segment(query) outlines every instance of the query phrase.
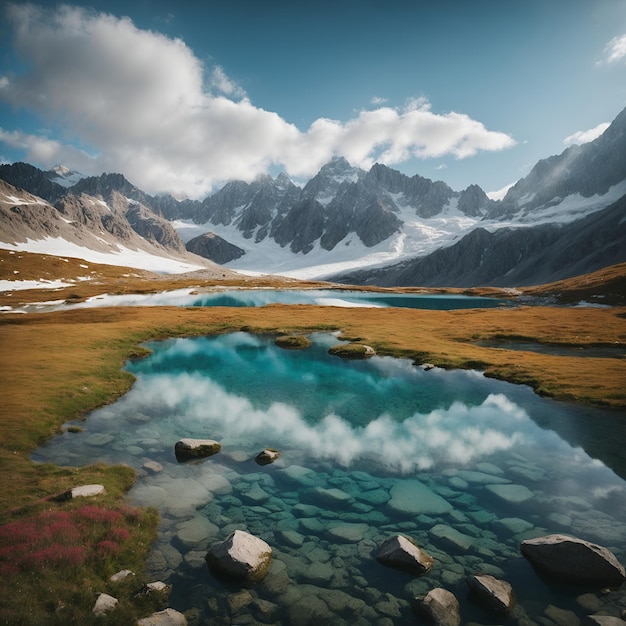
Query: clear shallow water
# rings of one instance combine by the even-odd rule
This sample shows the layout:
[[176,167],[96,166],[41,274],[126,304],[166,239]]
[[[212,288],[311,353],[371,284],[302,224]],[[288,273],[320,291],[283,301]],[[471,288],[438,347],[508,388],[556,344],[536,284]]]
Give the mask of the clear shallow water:
[[439,310],[446,310],[472,308],[491,308],[503,305],[506,301],[493,298],[446,294],[435,295],[405,294],[343,290],[319,290],[233,289],[199,292],[194,289],[182,289],[152,294],[103,295],[90,298],[83,302],[69,303],[60,301],[29,304],[20,309],[26,312],[62,310],[70,308],[87,308],[107,306],[210,306],[255,307],[278,303],[283,304],[309,304],[348,307],[394,307]]
[[[115,404],[92,412],[79,434],[64,433],[36,452],[35,460],[74,465],[103,461],[129,463],[141,474],[129,497],[136,504],[158,506],[162,516],[159,538],[148,563],[149,577],[174,584],[170,605],[182,611],[195,607],[201,623],[376,624],[388,617],[393,624],[416,623],[410,609],[411,598],[440,585],[452,590],[461,603],[463,621],[491,623],[488,615],[467,601],[466,577],[474,573],[487,572],[513,583],[519,605],[512,617],[497,623],[516,624],[527,615],[536,620],[549,604],[586,614],[575,598],[586,591],[542,583],[518,551],[523,538],[561,531],[605,545],[626,562],[626,489],[622,451],[626,437],[623,416],[541,400],[527,388],[484,378],[479,372],[422,370],[407,360],[379,357],[364,361],[347,361],[326,354],[337,340],[329,334],[312,335],[315,345],[304,351],[287,351],[274,346],[272,338],[236,333],[219,337],[171,340],[150,344],[153,356],[127,365],[138,378],[134,388]],[[273,547],[274,561],[266,581],[248,591],[223,584],[211,575],[203,559],[207,548],[239,527],[265,539]],[[400,532],[410,536],[437,561],[431,573],[419,578],[378,565],[374,555],[384,539]],[[214,438],[222,443],[222,452],[201,462],[177,464],[173,444],[182,437]],[[264,447],[277,447],[283,455],[275,464],[260,468],[252,459]],[[609,612],[626,599],[621,592],[597,597]],[[155,473],[143,468],[146,461],[158,461],[164,469]],[[604,455],[603,444],[609,438],[618,444]],[[580,445],[605,461],[592,458]]]

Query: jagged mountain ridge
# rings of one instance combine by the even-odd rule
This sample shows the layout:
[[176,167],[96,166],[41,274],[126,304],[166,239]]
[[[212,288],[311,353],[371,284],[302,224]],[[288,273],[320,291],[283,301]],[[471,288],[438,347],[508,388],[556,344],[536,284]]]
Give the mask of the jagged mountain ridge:
[[492,232],[480,227],[473,230],[454,245],[440,249],[428,255],[380,268],[335,275],[328,279],[350,284],[393,287],[410,285],[458,287],[487,286],[525,286],[550,282],[588,273],[626,261],[626,195],[611,206],[568,224],[544,224],[527,228],[502,228]]
[[[534,241],[555,228],[534,231],[540,224],[571,223],[607,206],[626,192],[626,108],[598,140],[568,149],[561,154],[538,162],[529,175],[512,187],[501,202],[493,201],[475,184],[458,193],[441,181],[432,181],[417,175],[410,177],[379,163],[367,171],[352,167],[344,158],[335,158],[300,188],[283,173],[277,177],[263,176],[251,182],[233,181],[203,200],[179,200],[167,195],[151,197],[130,183],[120,174],[105,174],[66,185],[74,173],[56,168],[46,173],[26,164],[0,165],[0,178],[57,203],[68,194],[116,204],[130,227],[142,236],[179,251],[183,245],[171,226],[172,220],[187,243],[201,234],[212,233],[194,246],[205,255],[216,254],[220,261],[239,268],[309,277],[327,277],[346,267],[376,267],[427,256],[430,252],[457,244],[477,226],[492,235],[505,224],[522,232],[509,235],[510,242]],[[502,261],[494,266],[507,267],[507,250],[501,247]],[[442,279],[451,277],[442,266],[438,275]],[[65,175],[65,187],[53,181]],[[480,233],[467,241],[481,242]],[[491,245],[485,238],[483,248]]]
[[[208,261],[187,252],[178,235],[168,222],[137,202],[126,198],[116,191],[109,193],[108,201],[85,194],[65,194],[54,206],[41,198],[16,187],[0,179],[0,241],[19,248],[29,247],[29,243],[48,242],[54,247],[60,246],[68,256],[90,256],[104,262],[104,258],[110,258],[113,264],[123,265],[130,264],[148,269],[155,267],[192,269],[196,268],[217,268]],[[168,235],[175,237],[170,242]],[[126,264],[123,259],[131,260]]]

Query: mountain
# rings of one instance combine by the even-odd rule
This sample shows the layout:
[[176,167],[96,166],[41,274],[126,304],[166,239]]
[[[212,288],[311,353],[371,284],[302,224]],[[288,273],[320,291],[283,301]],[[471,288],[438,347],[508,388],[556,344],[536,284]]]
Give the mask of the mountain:
[[[178,200],[168,195],[150,196],[130,183],[121,173],[86,178],[59,166],[45,173],[27,164],[0,165],[0,178],[45,200],[62,211],[81,203],[83,216],[99,202],[114,210],[115,217],[101,216],[101,226],[121,232],[129,228],[142,238],[177,254],[186,253],[185,247],[237,270],[282,274],[296,278],[338,278],[370,283],[467,285],[475,281],[492,284],[529,284],[543,280],[555,280],[568,269],[560,264],[565,252],[548,259],[546,250],[557,246],[565,250],[568,239],[585,249],[593,244],[572,225],[606,209],[626,194],[626,108],[598,139],[538,162],[528,175],[515,184],[501,201],[492,201],[477,184],[457,192],[443,182],[404,174],[378,163],[367,171],[352,166],[345,158],[334,158],[300,187],[285,174],[260,177],[250,182],[231,181],[203,200]],[[569,267],[590,271],[598,266],[599,255],[570,258]],[[619,239],[608,238],[608,247],[616,253],[605,258],[618,259]],[[616,238],[621,233],[620,222],[614,224]]]
[[[23,250],[78,257],[96,262],[135,267],[170,273],[202,269],[216,269],[215,265],[187,251],[170,223],[139,204],[112,190],[106,202],[101,196],[96,197],[83,193],[78,194],[66,193],[53,205],[41,198],[16,187],[0,178],[0,246]],[[40,185],[43,179],[27,168],[19,168],[29,173],[29,179]]]
[[558,156],[553,156],[538,162],[527,176],[516,183],[507,193],[501,203],[492,206],[485,218],[494,220],[513,219],[520,221],[533,221],[543,214],[549,219],[557,220],[565,198],[579,196],[581,206],[590,205],[583,200],[590,200],[595,196],[604,196],[614,187],[626,182],[626,108],[615,119],[602,135],[593,141],[582,145],[573,145]]
[[399,286],[417,285],[422,286],[468,287],[477,286],[526,286],[556,281],[591,272],[626,261],[626,195],[609,207],[568,224],[546,224],[524,228],[502,228],[491,232],[483,228],[476,228],[452,246],[442,248],[426,256],[375,269],[363,270],[332,276],[329,280],[356,285]]

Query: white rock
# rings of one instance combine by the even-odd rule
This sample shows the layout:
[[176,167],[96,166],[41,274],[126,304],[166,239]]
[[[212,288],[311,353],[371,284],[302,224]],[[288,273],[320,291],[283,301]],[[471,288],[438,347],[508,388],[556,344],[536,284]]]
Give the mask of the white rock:
[[224,541],[215,545],[207,552],[206,559],[210,567],[215,573],[241,580],[247,583],[256,583],[263,579],[267,574],[271,565],[272,555],[271,547],[261,539],[241,530],[236,530]]
[[95,615],[103,615],[115,609],[115,608],[118,603],[117,599],[105,593],[100,593],[92,610]]
[[69,498],[86,497],[91,497],[107,493],[103,485],[95,484],[90,485],[85,485],[73,488],[68,492]]
[[126,569],[118,572],[112,575],[109,580],[112,582],[119,582],[123,580],[129,576],[133,576],[136,574],[130,570]]

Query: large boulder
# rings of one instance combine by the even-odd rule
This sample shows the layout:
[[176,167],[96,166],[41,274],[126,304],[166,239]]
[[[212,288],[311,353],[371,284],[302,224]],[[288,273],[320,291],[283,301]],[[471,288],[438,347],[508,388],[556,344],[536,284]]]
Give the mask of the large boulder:
[[468,580],[470,591],[475,600],[487,609],[499,614],[508,614],[512,609],[515,602],[513,591],[511,585],[505,581],[500,580],[490,575],[483,574],[479,574],[470,577]]
[[208,439],[197,439],[185,438],[178,441],[175,445],[175,451],[176,459],[180,462],[207,457],[215,454],[221,450],[221,444],[216,441]]
[[459,603],[455,596],[448,590],[441,588],[435,588],[424,596],[419,596],[414,599],[414,612],[419,615],[423,615],[428,621],[436,626],[459,626],[461,622]]
[[238,580],[246,584],[254,584],[262,580],[268,572],[272,561],[272,551],[270,546],[264,541],[242,530],[234,530],[226,540],[211,547],[207,553],[205,558],[212,572],[216,575]]
[[380,563],[394,568],[412,572],[420,575],[429,571],[432,567],[434,562],[433,558],[417,546],[413,540],[402,535],[397,535],[386,540],[381,546],[377,554],[377,559]]
[[575,537],[558,534],[553,534],[523,541],[521,545],[521,551],[524,556],[539,572],[565,582],[590,585],[600,587],[619,587],[626,578],[626,574],[623,566],[617,559],[613,553],[606,548]]

